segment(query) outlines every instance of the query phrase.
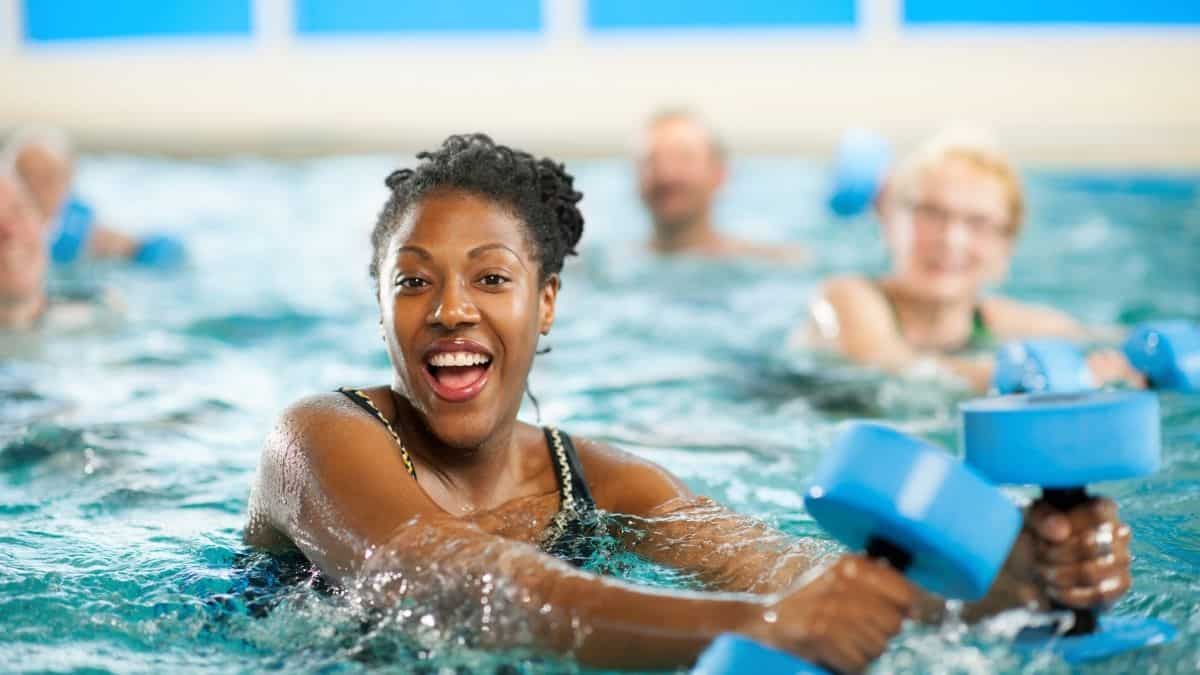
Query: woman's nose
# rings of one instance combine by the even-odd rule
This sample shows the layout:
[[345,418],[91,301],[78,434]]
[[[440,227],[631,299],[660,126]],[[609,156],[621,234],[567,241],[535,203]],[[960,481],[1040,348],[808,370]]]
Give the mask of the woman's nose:
[[454,281],[444,285],[443,289],[428,318],[427,322],[432,325],[440,325],[447,329],[454,329],[461,326],[474,324],[479,321],[479,313],[464,282]]

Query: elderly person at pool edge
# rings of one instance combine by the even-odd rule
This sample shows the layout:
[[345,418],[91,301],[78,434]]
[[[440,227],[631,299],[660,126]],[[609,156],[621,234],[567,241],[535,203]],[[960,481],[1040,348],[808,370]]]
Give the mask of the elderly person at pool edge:
[[47,249],[37,209],[24,185],[12,173],[0,171],[0,330],[23,330],[31,328],[44,316],[50,303],[45,288],[45,278],[49,262]]
[[[475,637],[483,647],[525,646],[572,655],[584,664],[616,668],[675,668],[690,664],[715,635],[731,630],[841,671],[860,671],[879,655],[908,615],[936,621],[943,603],[918,591],[885,564],[849,554],[820,569],[809,546],[694,495],[669,471],[609,446],[516,419],[538,342],[553,326],[564,256],[573,254],[584,224],[571,178],[560,165],[472,136],[451,136],[437,152],[422,154],[416,169],[396,171],[386,181],[392,192],[373,232],[372,276],[377,283],[381,333],[394,368],[390,384],[313,396],[290,406],[266,443],[249,507],[246,541],[265,550],[297,548],[334,582],[363,589],[371,603],[385,607],[408,599],[438,616],[485,601],[510,603],[498,609],[520,621],[493,621]],[[1117,519],[1113,502],[1099,498],[1064,515],[1036,503],[1028,511],[1026,528],[989,596],[966,610],[972,617],[1018,606],[1102,606],[1116,601],[1129,587],[1128,528]],[[647,588],[577,569],[590,539],[615,520],[596,514],[628,515],[640,530],[611,529],[632,551],[652,561],[691,573],[706,584],[703,592]]]

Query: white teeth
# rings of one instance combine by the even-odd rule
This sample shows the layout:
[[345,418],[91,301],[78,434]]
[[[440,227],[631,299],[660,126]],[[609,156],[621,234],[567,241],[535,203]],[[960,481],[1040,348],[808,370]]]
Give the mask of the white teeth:
[[490,362],[490,358],[486,355],[473,352],[443,352],[431,356],[428,361],[429,365],[436,367],[459,366],[473,366],[486,364]]

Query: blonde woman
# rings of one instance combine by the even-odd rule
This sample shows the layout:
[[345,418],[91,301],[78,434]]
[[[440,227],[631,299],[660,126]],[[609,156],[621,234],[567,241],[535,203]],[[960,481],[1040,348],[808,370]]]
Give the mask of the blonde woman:
[[[882,277],[843,276],[825,282],[812,306],[812,321],[797,338],[832,347],[851,360],[897,374],[932,370],[956,376],[978,391],[986,391],[992,382],[994,346],[1003,341],[1035,337],[1058,337],[1081,341],[1102,337],[1102,332],[1086,327],[1062,311],[984,293],[987,287],[1005,279],[1026,212],[1023,191],[1015,168],[990,139],[978,132],[959,130],[942,133],[925,143],[895,170],[876,205],[891,263],[890,271]],[[1137,385],[1138,378],[1117,351],[1101,350],[1088,357],[1095,381],[1127,380]]]

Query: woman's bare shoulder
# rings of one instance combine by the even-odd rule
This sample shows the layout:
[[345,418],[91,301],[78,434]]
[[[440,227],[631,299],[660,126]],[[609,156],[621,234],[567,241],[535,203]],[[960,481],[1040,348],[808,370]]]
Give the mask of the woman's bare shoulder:
[[329,392],[307,396],[293,403],[283,410],[265,441],[249,502],[246,540],[253,544],[272,548],[283,538],[281,533],[295,514],[288,511],[299,505],[298,491],[335,461],[345,470],[355,463],[356,449],[390,442],[390,437],[380,433],[383,427],[341,392]]
[[674,499],[691,496],[691,492],[679,478],[657,463],[606,443],[585,438],[573,437],[580,458],[587,483],[599,507],[610,512],[637,515],[647,514],[660,505]]

